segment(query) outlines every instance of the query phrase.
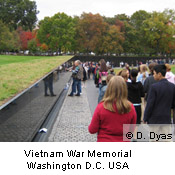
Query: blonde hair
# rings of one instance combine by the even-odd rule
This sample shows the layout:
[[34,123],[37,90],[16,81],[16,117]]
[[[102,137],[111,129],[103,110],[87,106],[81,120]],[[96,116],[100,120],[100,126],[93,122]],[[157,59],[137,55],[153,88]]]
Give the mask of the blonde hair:
[[108,84],[110,80],[114,75],[110,74],[107,76],[106,83]]
[[119,114],[123,114],[127,113],[131,111],[131,104],[128,100],[127,98],[128,96],[128,92],[126,83],[122,77],[118,76],[113,76],[115,77],[112,77],[108,84],[108,86],[103,99],[104,105],[103,103],[104,108],[112,112],[116,112],[113,105],[115,104],[117,108],[117,110]]
[[126,69],[121,70],[118,74],[118,76],[124,77],[122,78],[126,81],[127,81],[129,77],[128,72],[130,72]]
[[143,78],[146,78],[146,71],[148,71],[148,68],[146,64],[142,64],[140,67],[140,73],[143,74]]
[[169,64],[165,64],[166,68],[166,71],[171,71],[171,66]]
[[146,64],[142,64],[140,67],[140,72],[142,73],[147,71],[148,69],[147,65]]

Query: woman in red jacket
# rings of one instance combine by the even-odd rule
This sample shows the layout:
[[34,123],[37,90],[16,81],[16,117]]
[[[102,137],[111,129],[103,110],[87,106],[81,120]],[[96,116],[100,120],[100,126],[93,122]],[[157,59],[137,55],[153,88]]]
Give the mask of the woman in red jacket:
[[137,117],[134,106],[133,107],[132,103],[127,100],[128,96],[127,86],[126,83],[122,77],[118,76],[114,76],[110,81],[107,88],[105,95],[101,103],[98,104],[95,111],[88,129],[91,134],[98,133],[97,140],[99,142],[123,142],[123,134],[123,124],[136,124],[136,119]]

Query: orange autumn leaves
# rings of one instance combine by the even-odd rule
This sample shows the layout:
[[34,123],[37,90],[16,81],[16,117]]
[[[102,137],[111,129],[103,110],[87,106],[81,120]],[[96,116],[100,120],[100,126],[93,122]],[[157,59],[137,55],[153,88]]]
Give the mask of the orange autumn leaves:
[[88,53],[89,52],[94,52],[99,54],[108,53],[117,53],[121,51],[122,51],[122,44],[124,40],[123,32],[122,34],[121,30],[121,26],[117,25],[110,25],[106,22],[105,22],[103,17],[98,14],[93,15],[92,13],[86,14],[88,13],[83,13],[80,18],[77,27],[78,38],[78,42],[81,47],[81,50]]

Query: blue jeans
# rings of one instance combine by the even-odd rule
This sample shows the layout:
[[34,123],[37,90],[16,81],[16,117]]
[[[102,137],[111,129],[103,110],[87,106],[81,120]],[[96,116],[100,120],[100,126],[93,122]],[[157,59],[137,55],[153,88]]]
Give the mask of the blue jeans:
[[81,80],[79,85],[80,87],[80,93],[82,93]]
[[74,92],[76,92],[76,87],[78,91],[77,95],[80,95],[81,89],[81,80],[73,78],[72,89],[71,93],[69,94],[72,95],[73,95]]
[[93,80],[95,80],[95,74],[93,72]]
[[99,85],[99,95],[100,97],[101,89],[103,86],[100,82]]

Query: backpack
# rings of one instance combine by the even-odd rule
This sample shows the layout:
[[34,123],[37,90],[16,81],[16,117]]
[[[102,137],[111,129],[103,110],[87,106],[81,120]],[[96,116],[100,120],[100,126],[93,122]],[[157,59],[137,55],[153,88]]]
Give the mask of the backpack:
[[101,74],[101,83],[102,85],[106,85],[106,83],[108,72],[100,72]]

